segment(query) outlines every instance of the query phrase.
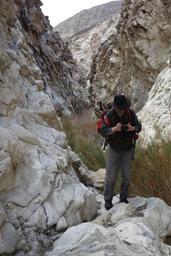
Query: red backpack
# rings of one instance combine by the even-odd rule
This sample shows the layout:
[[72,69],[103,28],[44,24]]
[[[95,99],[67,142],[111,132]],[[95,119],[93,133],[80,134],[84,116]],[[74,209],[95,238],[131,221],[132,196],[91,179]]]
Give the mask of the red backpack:
[[100,107],[98,113],[96,111],[96,115],[101,118],[97,121],[96,125],[96,129],[99,134],[100,132],[100,130],[104,121],[106,122],[109,127],[109,124],[107,119],[105,119],[105,117],[107,112],[112,108],[112,104],[110,103],[107,104],[107,106],[103,104],[100,102],[99,101],[99,105]]

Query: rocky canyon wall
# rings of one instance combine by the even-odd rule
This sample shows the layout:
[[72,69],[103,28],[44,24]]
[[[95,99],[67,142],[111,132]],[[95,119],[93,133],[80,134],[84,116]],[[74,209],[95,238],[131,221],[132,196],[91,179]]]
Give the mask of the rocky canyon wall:
[[[78,72],[77,67],[67,46],[61,39],[58,34],[54,34],[47,19],[43,16],[40,8],[41,2],[37,0],[1,0],[0,17],[0,148],[0,255],[21,256],[59,255],[64,256],[87,255],[106,255],[126,253],[124,255],[154,255],[171,255],[171,248],[163,243],[164,239],[170,235],[171,229],[170,223],[171,209],[164,202],[158,199],[133,198],[130,204],[117,204],[118,197],[113,198],[114,207],[107,213],[104,208],[102,195],[98,194],[92,187],[92,174],[68,145],[60,120],[60,115],[68,115],[72,112],[78,112],[89,104],[84,88],[84,80]],[[170,104],[168,97],[170,90],[170,67],[166,67],[158,77],[149,95],[151,106],[162,105],[162,113],[169,117],[167,105]],[[106,47],[106,55],[116,50],[107,51],[108,44],[105,42],[102,47]],[[159,108],[155,108],[156,114],[160,112]],[[67,228],[67,233],[62,234]],[[96,219],[90,222],[96,215]],[[157,97],[160,92],[161,98]],[[89,222],[77,225],[83,222]]]
[[171,8],[170,1],[162,0],[155,1],[129,0],[125,0],[122,6],[120,17],[116,26],[116,32],[111,34],[109,38],[101,45],[98,52],[93,60],[89,77],[92,91],[92,102],[96,105],[99,101],[108,102],[113,100],[113,95],[117,93],[124,93],[132,100],[132,106],[137,112],[141,110],[140,117],[143,124],[143,131],[142,135],[145,143],[158,138],[161,136],[170,140],[171,106],[170,100],[171,94],[171,86],[169,77],[171,76],[170,69],[171,43]]
[[167,65],[167,61],[171,53],[171,28],[170,24],[171,20],[170,10],[170,1],[147,1],[137,0],[139,1],[126,0],[123,5],[120,18],[117,25],[117,32],[113,34],[102,44],[98,53],[94,59],[90,75],[90,80],[93,87],[94,95],[96,99],[110,98],[114,94],[117,92],[122,92],[128,95],[132,99],[135,110],[140,110],[144,105],[147,100],[149,91],[150,91],[158,75]]
[[98,24],[92,28],[82,32],[75,36],[72,36],[69,41],[70,48],[74,58],[77,62],[85,77],[87,77],[90,71],[92,61],[94,57],[98,52],[98,50],[101,44],[112,34],[113,34],[116,29],[116,25],[119,15],[117,14],[112,17],[101,23]]
[[83,11],[66,20],[55,27],[53,31],[58,31],[61,36],[63,40],[68,42],[72,53],[74,58],[77,62],[83,75],[86,77],[89,73],[91,64],[93,57],[97,54],[100,44],[108,38],[110,34],[114,33],[116,20],[118,19],[118,15],[120,11],[122,1],[112,1]]
[[43,76],[44,89],[50,96],[57,111],[60,112],[68,112],[68,110],[72,112],[79,112],[85,107],[89,104],[87,100],[86,94],[84,89],[85,85],[85,81],[83,77],[79,74],[77,66],[68,47],[68,44],[63,42],[60,37],[58,33],[53,33],[52,29],[46,17],[42,13],[40,8],[41,4],[40,1],[17,1],[17,15],[21,25],[24,30],[24,35],[27,42],[30,48],[31,48],[37,64],[39,67]]
[[84,93],[84,82],[78,72],[77,67],[67,46],[58,35],[53,33],[48,21],[43,15],[40,8],[41,2],[37,0],[16,1],[10,0],[1,0],[0,17],[0,133],[0,255],[43,255],[44,251],[48,250],[60,232],[70,226],[80,223],[85,220],[90,220],[96,213],[97,207],[94,192],[79,181],[90,184],[90,173],[75,154],[71,150],[67,143],[66,137],[62,129],[59,116],[73,112],[78,112],[89,104]]

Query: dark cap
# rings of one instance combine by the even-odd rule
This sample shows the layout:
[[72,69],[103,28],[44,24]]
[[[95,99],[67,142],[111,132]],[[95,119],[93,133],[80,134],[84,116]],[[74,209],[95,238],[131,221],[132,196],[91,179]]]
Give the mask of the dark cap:
[[124,95],[116,95],[114,98],[114,106],[119,109],[123,109],[123,110],[128,108],[129,106],[127,99]]

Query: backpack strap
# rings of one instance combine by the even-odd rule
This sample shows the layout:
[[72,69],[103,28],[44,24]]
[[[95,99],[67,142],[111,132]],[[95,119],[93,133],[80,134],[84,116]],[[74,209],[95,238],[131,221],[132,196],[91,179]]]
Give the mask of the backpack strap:
[[[131,112],[129,108],[126,110],[126,111],[128,115],[129,119],[129,123],[131,123]],[[133,140],[134,140],[134,145],[137,139],[138,141],[139,136],[136,132],[135,132]]]
[[104,122],[108,125],[106,126],[110,127],[109,118],[108,120],[106,113],[104,116]]
[[129,118],[129,123],[131,123],[131,112],[129,108],[127,108],[126,111]]
[[110,124],[106,114],[107,112],[107,110],[105,110],[102,114],[100,119],[98,121],[96,125],[97,132],[100,133],[100,130],[103,124],[103,122],[105,122],[109,128]]

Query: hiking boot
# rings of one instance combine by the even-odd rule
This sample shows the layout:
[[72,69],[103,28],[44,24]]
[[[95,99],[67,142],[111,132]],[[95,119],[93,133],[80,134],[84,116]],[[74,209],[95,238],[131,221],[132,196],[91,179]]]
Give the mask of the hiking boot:
[[120,203],[123,203],[121,202],[128,204],[130,202],[126,199],[122,200],[120,200]]
[[128,191],[129,185],[128,183],[122,183],[121,186],[120,198],[120,202],[129,203],[127,199],[128,195]]
[[105,206],[106,210],[108,210],[112,208],[113,206],[112,202],[108,200],[105,200]]

